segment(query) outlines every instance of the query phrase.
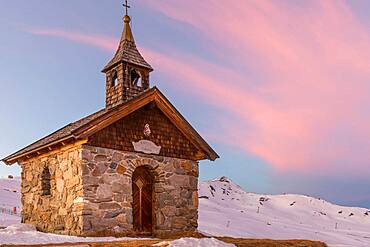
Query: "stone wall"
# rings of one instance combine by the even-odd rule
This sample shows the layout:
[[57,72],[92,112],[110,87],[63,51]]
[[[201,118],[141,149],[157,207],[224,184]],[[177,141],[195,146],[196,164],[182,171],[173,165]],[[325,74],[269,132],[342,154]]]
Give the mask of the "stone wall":
[[[88,236],[105,235],[133,235],[132,196],[132,175],[136,168],[144,165],[149,167],[154,177],[153,192],[153,234],[159,237],[192,232],[197,229],[198,209],[198,194],[197,190],[198,176],[198,163],[194,161],[128,152],[118,151],[86,145],[72,147],[22,162],[22,222],[35,225],[40,231],[72,235]],[[42,175],[45,168],[50,170],[50,195],[43,195],[42,182]]]
[[130,235],[133,229],[132,206],[132,174],[138,166],[149,165],[154,176],[154,201],[153,210],[154,214],[153,231],[154,236],[161,236],[191,232],[197,230],[198,206],[198,194],[197,190],[198,176],[198,163],[194,161],[119,151],[85,145],[82,148],[82,179],[84,190],[83,231],[84,235],[109,235],[116,233]]
[[[22,182],[21,186],[22,194],[22,222],[35,225],[40,231],[74,235],[80,235],[82,232],[83,220],[82,222],[83,195],[81,175],[81,149],[78,147],[70,147],[58,152],[21,162],[22,172]],[[50,170],[50,195],[43,195],[42,184],[42,173],[45,168]]]

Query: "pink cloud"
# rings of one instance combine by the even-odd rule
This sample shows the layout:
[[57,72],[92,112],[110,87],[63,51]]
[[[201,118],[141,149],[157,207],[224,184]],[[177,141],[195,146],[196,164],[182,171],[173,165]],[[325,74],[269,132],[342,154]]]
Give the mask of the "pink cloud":
[[99,35],[82,33],[83,32],[67,31],[62,29],[48,28],[30,28],[30,27],[25,29],[26,32],[36,35],[56,37],[65,39],[83,44],[85,44],[109,51],[116,49],[117,45],[117,39]]
[[[217,53],[228,65],[233,64],[255,71],[262,77],[263,83],[251,87],[251,79],[232,81],[219,73],[200,76],[198,71],[204,71],[205,66],[186,56],[177,54],[194,67],[194,71],[186,70],[179,77],[175,66],[173,74],[180,80],[184,76],[190,88],[204,84],[204,90],[193,90],[204,94],[199,96],[232,112],[238,117],[237,123],[225,121],[225,137],[234,136],[245,149],[267,161],[280,170],[297,170],[345,171],[365,168],[370,162],[370,135],[368,107],[370,103],[370,86],[367,82],[370,78],[370,41],[368,29],[359,22],[344,1],[320,1],[302,2],[292,5],[279,1],[231,1],[221,12],[217,1],[199,1],[191,0],[186,2],[164,1],[154,4],[149,1],[145,2],[176,21],[184,22],[201,31],[211,44],[222,46],[227,53]],[[242,78],[246,75],[234,70],[235,77]],[[243,128],[250,125],[254,128]]]
[[[357,173],[364,170],[370,162],[370,114],[368,114],[370,103],[370,39],[368,30],[360,23],[344,1],[314,1],[291,4],[279,1],[230,1],[227,8],[220,11],[219,2],[214,0],[164,1],[147,1],[141,0],[176,21],[184,22],[201,31],[209,43],[210,51],[222,59],[226,66],[215,65],[208,61],[204,61],[195,54],[183,54],[173,47],[161,52],[140,48],[147,60],[151,62],[157,70],[172,79],[168,85],[179,86],[184,90],[233,115],[232,120],[220,115],[218,121],[222,124],[219,128],[218,139],[230,145],[234,145],[263,159],[279,171],[296,170],[311,172],[352,172]],[[117,47],[117,40],[100,36],[60,30],[42,30],[31,30],[34,34],[60,37],[112,51]],[[259,78],[232,68],[236,65],[254,73]]]

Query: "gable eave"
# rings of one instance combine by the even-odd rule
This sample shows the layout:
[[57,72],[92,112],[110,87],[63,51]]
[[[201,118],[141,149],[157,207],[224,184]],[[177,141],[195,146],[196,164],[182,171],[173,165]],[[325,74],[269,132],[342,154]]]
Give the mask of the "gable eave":
[[[207,158],[212,161],[216,160],[219,156],[207,142],[203,138],[173,105],[161,92],[159,89],[157,89],[156,102],[159,102],[158,106],[162,111],[171,121],[174,125],[178,127],[181,132],[197,147],[204,152]],[[171,111],[167,111],[166,108],[170,110]]]
[[126,59],[122,59],[124,58],[117,60],[118,61],[113,61],[113,59],[100,71],[103,73],[105,73],[116,66],[117,64],[124,63],[128,63],[139,67],[140,68],[148,69],[150,73],[151,72],[154,70],[149,64],[147,64],[141,63]]
[[101,110],[80,119],[72,123],[68,124],[63,127],[44,137],[11,154],[1,160],[3,162],[8,165],[12,165],[25,157],[33,155],[35,152],[39,152],[41,150],[48,149],[54,146],[67,140],[72,142],[75,141],[79,141],[73,135],[71,131],[78,126],[86,125],[86,121],[88,123],[93,119],[105,113],[107,111],[104,109]]
[[13,154],[6,157],[1,160],[3,162],[7,165],[10,166],[14,164],[25,157],[27,157],[35,153],[39,152],[62,142],[75,139],[72,135],[70,135],[60,139],[59,139],[55,141],[44,145],[37,148],[31,150],[27,152],[16,155]]

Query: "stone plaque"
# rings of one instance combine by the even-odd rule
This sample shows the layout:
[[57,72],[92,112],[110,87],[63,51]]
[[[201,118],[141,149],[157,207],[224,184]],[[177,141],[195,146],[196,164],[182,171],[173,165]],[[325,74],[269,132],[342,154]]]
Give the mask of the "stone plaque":
[[132,142],[135,151],[142,152],[148,154],[159,154],[161,149],[161,146],[157,146],[156,144],[151,141],[147,140],[141,140],[137,142]]

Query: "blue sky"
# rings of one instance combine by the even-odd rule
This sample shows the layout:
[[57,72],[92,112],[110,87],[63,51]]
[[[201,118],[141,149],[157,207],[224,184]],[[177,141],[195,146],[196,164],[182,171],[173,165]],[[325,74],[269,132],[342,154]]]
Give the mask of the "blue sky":
[[[249,191],[265,193],[301,193],[320,197],[340,204],[370,207],[369,156],[370,140],[368,124],[369,116],[368,86],[370,57],[369,36],[370,19],[367,14],[370,6],[367,1],[340,1],[324,4],[320,1],[304,2],[288,1],[230,1],[227,8],[221,9],[216,1],[154,1],[138,0],[131,3],[132,27],[136,41],[145,58],[155,69],[151,76],[151,85],[157,85],[177,108],[209,142],[222,157],[215,162],[201,161],[201,180],[226,175]],[[15,0],[3,2],[0,11],[0,64],[1,68],[0,79],[1,94],[0,101],[0,157],[5,156],[73,121],[104,107],[105,93],[105,77],[100,71],[114,53],[117,40],[122,30],[123,9],[117,0],[83,0],[75,1]],[[0,165],[0,176],[17,175],[20,167]]]

